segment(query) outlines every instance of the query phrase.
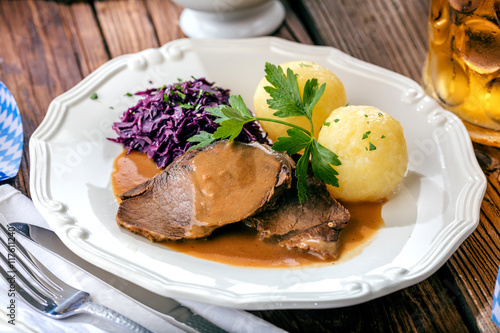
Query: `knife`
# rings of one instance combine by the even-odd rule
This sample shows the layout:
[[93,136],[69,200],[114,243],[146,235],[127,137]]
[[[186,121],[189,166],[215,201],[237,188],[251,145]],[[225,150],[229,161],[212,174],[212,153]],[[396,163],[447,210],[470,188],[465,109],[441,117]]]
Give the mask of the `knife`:
[[53,254],[70,262],[117,290],[129,296],[138,302],[152,309],[161,313],[166,320],[173,325],[187,332],[193,333],[198,332],[202,333],[206,332],[221,333],[225,331],[204,318],[194,313],[188,308],[182,305],[173,299],[161,296],[106,271],[86,261],[75,254],[67,248],[53,231],[39,226],[16,222],[8,225],[15,228],[17,233],[37,244],[42,246]]

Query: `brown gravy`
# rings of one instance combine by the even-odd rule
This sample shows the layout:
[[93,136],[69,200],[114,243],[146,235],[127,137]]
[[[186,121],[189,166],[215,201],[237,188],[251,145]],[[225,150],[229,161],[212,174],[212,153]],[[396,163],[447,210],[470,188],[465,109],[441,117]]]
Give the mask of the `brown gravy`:
[[[194,186],[196,219],[207,223],[211,225],[220,226],[220,221],[238,221],[243,216],[248,216],[259,208],[265,195],[274,184],[281,168],[281,161],[263,149],[256,149],[247,145],[239,145],[237,150],[234,142],[230,144],[224,144],[222,148],[205,150],[203,154],[196,154],[191,161],[191,166],[197,171],[191,173],[192,182]],[[241,195],[248,193],[247,188],[251,188],[255,195]],[[257,176],[261,176],[261,181],[255,182]],[[227,203],[237,203],[228,207]]]
[[[351,214],[351,218],[347,225],[340,234],[341,252],[340,258],[335,261],[326,262],[310,254],[295,250],[291,250],[259,240],[255,230],[246,226],[242,223],[235,223],[215,230],[213,234],[206,239],[190,241],[169,241],[162,244],[173,250],[197,257],[227,264],[249,267],[292,267],[316,264],[330,264],[348,259],[360,253],[362,249],[370,243],[376,233],[384,224],[381,214],[383,202],[373,203],[358,203],[342,202]],[[125,150],[115,159],[111,180],[113,191],[115,195],[125,192],[163,171],[157,168],[155,163],[144,154],[133,151],[128,155]]]

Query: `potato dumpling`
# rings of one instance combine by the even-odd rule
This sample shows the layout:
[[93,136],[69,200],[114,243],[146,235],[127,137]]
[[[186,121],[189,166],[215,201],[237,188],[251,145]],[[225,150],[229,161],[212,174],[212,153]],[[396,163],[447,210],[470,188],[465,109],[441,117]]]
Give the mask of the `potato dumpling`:
[[377,201],[390,198],[403,178],[407,169],[408,159],[407,148],[401,124],[391,116],[372,106],[347,106],[335,109],[326,120],[319,134],[318,141],[323,145],[338,155],[342,165],[335,167],[338,172],[339,187],[328,186],[330,193],[338,199],[348,201]]
[[[345,90],[343,85],[336,75],[329,70],[315,63],[304,61],[293,61],[280,65],[284,72],[289,68],[296,74],[301,95],[305,84],[309,79],[317,78],[319,85],[326,83],[325,91],[313,110],[313,119],[314,133],[316,138],[325,120],[334,109],[347,104]],[[268,93],[264,90],[264,86],[272,86],[264,77],[258,85],[254,95],[254,111],[257,117],[276,118],[273,114],[277,111],[269,108],[267,102],[270,97]],[[274,142],[281,136],[287,136],[286,130],[291,127],[275,123],[262,121],[261,125],[264,131],[268,133],[268,137]],[[309,130],[310,125],[306,117],[291,117],[283,119],[284,120]]]

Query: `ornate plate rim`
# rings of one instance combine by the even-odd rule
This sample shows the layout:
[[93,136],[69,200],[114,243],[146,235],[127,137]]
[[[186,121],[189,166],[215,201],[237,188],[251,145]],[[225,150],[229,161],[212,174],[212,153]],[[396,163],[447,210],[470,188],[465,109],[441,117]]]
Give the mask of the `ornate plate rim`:
[[[465,128],[455,115],[442,109],[438,104],[427,96],[416,82],[401,75],[354,58],[332,47],[304,45],[274,37],[264,37],[244,40],[208,40],[184,39],[173,41],[157,49],[148,49],[135,54],[128,54],[111,60],[92,73],[73,88],[55,99],[50,105],[45,118],[33,134],[30,141],[31,169],[30,186],[32,198],[36,206],[52,228],[70,249],[85,259],[95,263],[115,274],[125,275],[132,281],[162,295],[196,300],[226,306],[247,309],[322,308],[352,305],[373,299],[422,281],[442,266],[461,244],[475,229],[479,221],[480,205],[486,189],[486,179],[476,160],[470,139]],[[424,114],[430,126],[445,127],[450,138],[448,142],[462,162],[461,172],[465,173],[466,179],[455,203],[455,219],[441,230],[423,256],[410,267],[391,266],[336,281],[333,288],[304,292],[290,288],[283,291],[269,292],[271,286],[266,286],[263,291],[255,290],[246,293],[237,288],[238,280],[232,288],[189,283],[167,276],[160,276],[153,271],[126,258],[113,254],[111,250],[92,241],[92,232],[66,202],[52,196],[56,186],[50,172],[54,157],[52,140],[57,134],[63,121],[68,117],[70,105],[89,95],[109,77],[126,70],[141,71],[150,64],[180,61],[185,53],[210,50],[223,47],[225,52],[242,48],[261,47],[270,53],[288,56],[312,52],[339,66],[347,66],[352,74],[377,81],[404,91],[402,99],[406,102],[416,104],[416,112]],[[446,159],[450,153],[445,151],[439,156]]]

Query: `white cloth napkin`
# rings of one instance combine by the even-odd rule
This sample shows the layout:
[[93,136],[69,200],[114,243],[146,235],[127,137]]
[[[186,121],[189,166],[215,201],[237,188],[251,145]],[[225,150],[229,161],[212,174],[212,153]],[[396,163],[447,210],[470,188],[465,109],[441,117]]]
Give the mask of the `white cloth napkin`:
[[[166,321],[166,317],[162,313],[152,310],[119,292],[86,272],[64,261],[18,235],[16,240],[32,251],[41,262],[55,273],[59,278],[75,288],[83,289],[91,294],[91,300],[96,303],[104,305],[130,318],[154,332],[179,332],[181,331]],[[18,296],[13,298],[9,296],[9,285],[4,279],[0,279],[0,332],[121,332],[120,328],[103,320],[84,314],[61,320],[54,320],[40,314],[34,310]],[[226,308],[190,301],[182,301],[178,301],[187,306],[194,312],[203,316],[229,332],[283,332],[282,330],[259,318],[245,311]],[[24,222],[48,228],[49,226],[36,209],[31,200],[9,185],[1,185],[0,190],[0,213],[7,222]],[[15,307],[14,312],[11,316],[12,309],[7,308],[14,301]],[[8,322],[14,318],[15,326]]]

